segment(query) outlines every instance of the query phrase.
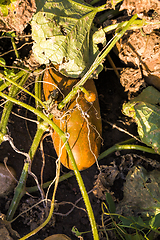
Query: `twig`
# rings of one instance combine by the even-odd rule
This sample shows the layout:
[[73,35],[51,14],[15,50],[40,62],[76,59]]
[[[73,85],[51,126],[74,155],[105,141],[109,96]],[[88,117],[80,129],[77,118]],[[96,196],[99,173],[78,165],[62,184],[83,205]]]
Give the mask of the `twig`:
[[[10,50],[0,55],[0,57],[4,56],[10,53],[15,51],[15,49],[11,49],[13,50]],[[32,42],[30,43],[25,43],[20,47],[16,49],[16,51],[21,49],[22,48],[26,45],[29,45],[34,43]],[[15,56],[17,57],[18,59],[19,57],[16,56],[19,56],[19,54]]]
[[120,78],[120,76],[118,70],[115,65],[112,59],[108,53],[107,58],[110,64],[113,68],[114,71],[118,78],[119,80]]
[[125,130],[119,127],[115,124],[113,124],[110,122],[106,120],[102,119],[102,120],[110,125],[114,128],[115,128],[120,131],[125,133],[133,138],[138,141],[142,143],[142,141],[138,138],[132,134]]
[[8,141],[15,152],[16,152],[26,157],[26,161],[31,162],[31,160],[29,154],[21,151],[17,149],[15,145],[14,144],[13,139],[8,135],[6,135],[3,137],[4,141]]
[[14,49],[15,53],[17,59],[21,59],[20,58],[15,42],[15,40],[12,36],[11,38],[11,42]]

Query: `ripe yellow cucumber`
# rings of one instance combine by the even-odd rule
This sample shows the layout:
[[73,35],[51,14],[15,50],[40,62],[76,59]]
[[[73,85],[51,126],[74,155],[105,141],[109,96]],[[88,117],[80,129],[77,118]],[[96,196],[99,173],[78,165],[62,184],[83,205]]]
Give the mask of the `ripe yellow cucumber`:
[[[85,94],[81,91],[77,94],[75,96],[59,114],[55,109],[54,104],[58,104],[72,89],[72,88],[80,79],[70,79],[62,75],[56,71],[52,69],[46,69],[44,74],[43,83],[43,89],[46,101],[52,100],[52,97],[54,103],[51,107],[52,114],[54,115],[53,120],[55,124],[67,134],[69,144],[76,162],[77,166],[79,170],[83,170],[88,168],[94,164],[98,156],[100,151],[101,141],[102,127],[98,97],[95,85],[93,80],[89,79],[83,87],[90,93],[94,94],[96,97],[95,101],[91,103],[85,99]],[[54,130],[52,136],[54,147],[58,156],[60,156],[60,160],[63,165],[69,169],[73,169],[69,158],[63,143],[58,134]],[[59,94],[57,98],[57,94],[54,100],[55,92]]]

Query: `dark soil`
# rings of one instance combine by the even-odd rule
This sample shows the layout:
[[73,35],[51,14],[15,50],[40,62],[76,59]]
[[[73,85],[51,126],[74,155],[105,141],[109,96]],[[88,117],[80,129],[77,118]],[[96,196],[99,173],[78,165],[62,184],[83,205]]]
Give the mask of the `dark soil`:
[[[158,161],[158,156],[128,150],[120,152],[116,152],[101,160],[99,163],[102,172],[99,176],[99,171],[96,164],[81,173],[85,185],[87,189],[98,227],[102,230],[102,223],[101,219],[102,213],[101,203],[105,200],[105,193],[110,191],[116,204],[123,198],[123,184],[126,176],[130,168],[134,165],[141,165],[150,170],[154,169],[153,165],[145,159],[151,158]],[[128,85],[126,84],[116,76],[107,60],[104,65],[107,70],[102,72],[99,77],[95,82],[98,92],[103,128],[103,143],[100,151],[102,152],[119,142],[132,138],[126,133],[137,135],[136,125],[132,120],[122,114],[122,104],[144,87],[143,83],[138,85]],[[65,234],[73,240],[78,238],[71,231],[74,226],[81,232],[90,232],[83,235],[85,240],[91,240],[92,236],[90,224],[76,179],[73,175],[72,177],[59,183],[56,195],[56,208],[52,219],[49,224],[40,231],[34,236],[30,237],[31,240],[43,240],[48,236],[55,234]],[[14,115],[14,113],[28,118],[35,119],[34,115],[18,106],[14,106],[9,120],[8,129],[14,141],[15,146],[27,153],[36,132],[36,124],[32,122],[22,119],[18,116]],[[28,233],[39,225],[44,221],[45,217],[44,207],[41,203],[16,219],[12,224],[12,228],[18,232],[21,237]],[[51,137],[47,136],[44,141],[45,164],[43,180],[45,182],[55,179],[55,161],[57,157],[53,145]],[[3,162],[4,158],[8,157],[7,164],[15,169],[17,176],[17,180],[20,177],[24,162],[24,157],[13,150],[8,142],[3,142],[0,147],[1,155],[0,162]],[[21,200],[16,213],[16,216],[40,201],[40,194],[36,192],[31,195],[25,195]],[[32,165],[32,172],[40,179],[40,175],[42,164],[41,152],[39,148],[37,152]],[[7,197],[0,199],[0,208],[2,213],[6,214],[11,201],[13,197],[13,193]],[[111,56],[116,66],[121,69],[125,66],[112,51]],[[10,65],[15,57],[13,54],[5,56],[8,65]],[[33,100],[24,94],[21,94],[20,98],[31,104]],[[34,179],[29,175],[27,182],[27,187],[35,185]],[[3,51],[7,51],[9,45],[2,39],[0,45],[3,45]],[[62,166],[61,171],[61,175],[70,171]],[[106,239],[103,230],[100,234],[100,239]],[[109,232],[110,239],[116,239],[112,232]],[[27,54],[22,51],[20,53],[23,59]],[[72,212],[70,211],[77,200],[79,200]],[[49,198],[52,198],[52,186],[49,193]],[[32,91],[32,84],[29,90]],[[29,48],[26,50],[29,52]],[[108,172],[110,173],[110,179]]]
[[[101,73],[98,80],[95,80],[98,92],[103,126],[103,145],[100,152],[102,152],[117,143],[130,138],[128,135],[111,126],[106,121],[124,129],[132,134],[136,135],[136,125],[128,120],[121,112],[123,102],[127,100],[127,95],[124,90],[114,72],[109,70]],[[71,210],[72,205],[67,202],[74,203],[82,197],[75,177],[74,176],[60,183],[59,184],[56,196],[57,204],[64,203],[56,208],[54,217],[49,224],[30,239],[43,239],[51,234],[61,233],[65,234],[73,239],[78,239],[71,232],[72,227],[74,226],[81,232],[85,232],[90,230],[90,225],[82,198],[78,203],[77,206],[83,209],[75,208],[70,214],[66,214]],[[81,173],[87,190],[89,194],[90,199],[98,226],[102,226],[101,219],[102,210],[101,205],[103,199],[105,202],[105,192],[109,191],[113,193],[114,198],[117,202],[123,198],[123,179],[118,177],[113,183],[113,186],[109,186],[108,184],[103,182],[99,185],[97,190],[94,195],[92,191],[99,172],[95,163],[92,167],[86,170]],[[15,144],[18,149],[22,149],[26,152],[28,151],[36,130],[36,124],[24,120],[12,114],[10,120],[8,127]],[[43,205],[41,203],[39,208],[36,207],[24,214],[15,221],[12,226],[22,237],[39,225],[43,219],[42,214]],[[46,161],[44,172],[44,182],[54,179],[55,174],[55,162],[56,156],[52,142],[51,137],[47,137],[44,142],[44,150]],[[122,161],[126,160],[125,167],[122,172],[126,175],[133,159],[133,154],[136,152],[127,151],[125,152],[117,152],[112,154],[100,161],[103,171],[106,174],[104,170],[107,166],[112,166],[113,162],[118,167]],[[20,176],[23,165],[23,156],[20,155],[14,152],[8,143],[2,143],[1,148],[1,162],[3,162],[4,157],[8,156],[8,165],[12,166],[16,171],[17,175],[17,180]],[[27,209],[40,200],[39,194],[35,193],[32,197],[27,195],[23,197],[17,210],[16,215]],[[32,170],[39,179],[42,164],[42,160],[40,151],[38,151],[34,159],[32,166]],[[33,119],[36,118],[31,114],[16,106],[12,111],[26,117]],[[13,198],[9,195],[8,199],[2,199],[1,207],[3,205],[3,213],[6,213],[9,202]],[[27,186],[32,186],[36,184],[30,176],[27,182]],[[92,239],[92,233],[84,234],[84,239]],[[62,174],[63,174],[69,171],[62,166]],[[121,65],[117,58],[114,59],[117,66]],[[52,187],[49,195],[52,196]],[[135,165],[137,160],[135,158]],[[106,65],[110,66],[107,62]]]
[[[127,100],[127,95],[124,90],[114,72],[109,70],[101,73],[98,80],[95,80],[98,92],[103,124],[103,145],[101,151],[103,151],[115,144],[128,138],[127,134],[123,133],[116,129],[111,127],[106,121],[113,123],[128,130],[128,126],[124,123],[125,119],[121,112],[121,108],[124,101]],[[76,208],[69,214],[67,214],[73,206],[67,203],[59,206],[55,213],[55,226],[52,221],[52,226],[48,225],[38,233],[29,239],[43,239],[49,235],[56,233],[63,233],[69,236],[73,239],[76,239],[71,232],[72,227],[74,226],[81,232],[90,231],[90,226],[84,204],[82,199],[76,206],[83,208],[82,210]],[[8,127],[15,145],[18,149],[23,149],[24,153],[28,151],[32,142],[36,129],[36,124],[24,120],[12,114],[10,120]],[[74,176],[69,179],[64,181],[59,184],[56,196],[57,203],[66,202],[75,203],[81,196],[81,194],[75,177]],[[34,208],[33,209],[17,219],[12,225],[13,229],[19,232],[20,235],[23,236],[36,226],[40,225],[39,216],[41,216],[40,209]],[[51,137],[47,137],[44,142],[44,151],[46,159],[44,174],[44,182],[54,179],[55,174],[55,162],[56,156],[52,142]],[[19,178],[23,167],[23,161],[24,157],[14,152],[8,142],[1,144],[1,163],[6,156],[9,158],[7,164],[13,167],[16,171],[17,175],[17,179]],[[87,191],[93,190],[94,184],[99,173],[99,172],[95,163],[92,167],[82,172],[82,175]],[[97,223],[101,226],[101,216],[102,212],[101,207],[101,199],[104,199],[105,188],[101,193],[101,189],[99,189],[100,193],[98,193],[99,198],[94,196],[93,191],[89,194],[91,203],[92,205]],[[39,194],[33,194],[33,201],[31,201],[32,197],[26,195],[22,199],[16,214],[20,213],[39,201]],[[38,151],[34,159],[32,166],[32,170],[39,179],[40,177],[40,172],[42,164],[42,160],[40,151]],[[100,165],[110,165],[111,162],[120,163],[122,158],[121,154],[113,154],[108,157],[100,161]],[[116,200],[122,198],[122,189],[121,191],[123,180],[120,184],[115,182],[113,189]],[[24,109],[15,106],[12,111],[20,115],[33,119],[36,118],[31,113],[24,111]],[[2,201],[2,206],[5,208],[10,204],[7,202],[11,200],[12,196]],[[30,176],[27,182],[27,186],[32,186],[36,183]],[[131,124],[129,127],[132,134],[135,132],[135,125]],[[92,234],[85,234],[85,239],[92,239]],[[69,171],[62,166],[62,174]],[[7,209],[1,212],[6,213]],[[50,191],[50,196],[51,198],[52,191]],[[63,213],[63,217],[59,215]]]

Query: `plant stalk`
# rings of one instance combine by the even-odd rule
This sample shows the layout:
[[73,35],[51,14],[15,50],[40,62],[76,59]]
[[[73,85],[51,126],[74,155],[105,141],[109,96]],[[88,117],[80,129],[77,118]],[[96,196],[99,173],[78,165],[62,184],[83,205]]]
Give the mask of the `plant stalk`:
[[[11,79],[15,82],[24,75],[26,74],[26,71],[22,70],[18,72],[15,77],[14,77]],[[0,87],[0,91],[2,91],[10,85],[11,83],[7,81],[8,82],[4,82]],[[3,78],[5,78],[3,74],[2,76],[0,73],[0,77]]]
[[[61,182],[75,175],[74,172],[75,171],[71,171],[67,173],[61,176],[60,175],[59,182]],[[26,192],[30,193],[38,191],[38,187],[36,186],[32,186],[34,187],[30,187],[26,188]],[[51,185],[53,181],[51,181],[53,180],[49,181],[43,184],[42,186],[44,189],[49,187],[50,183]]]
[[131,145],[133,144],[123,145],[115,144],[115,145],[105,151],[99,155],[98,160],[100,160],[112,153],[116,151],[126,150],[130,149],[128,150],[137,150],[142,151],[153,154],[156,154],[156,152],[151,148],[139,145]]
[[19,88],[34,98],[46,109],[47,109],[45,104],[36,96],[21,86],[18,85],[20,84],[18,84],[11,79],[1,73],[0,72],[0,77],[5,79],[11,83]]
[[[7,132],[7,126],[9,117],[13,106],[13,102],[9,101],[7,102],[6,103],[4,107],[3,112],[1,119],[0,126],[0,131],[4,136]],[[8,96],[14,97],[19,92],[19,88],[18,88],[14,85],[12,85],[9,92]],[[28,78],[29,74],[27,73],[24,75],[23,76],[21,80],[20,79],[19,85],[21,86],[25,83]],[[0,140],[0,144],[2,140],[3,141],[1,138]]]
[[15,40],[12,36],[11,38],[11,42],[14,49],[15,53],[17,59],[20,59],[19,52],[18,54],[17,48],[15,42]]
[[[27,161],[25,162],[17,187],[16,187],[14,196],[6,217],[7,220],[10,221],[12,220],[19,203],[22,197],[25,193],[26,192],[25,188],[27,179],[28,173],[29,168],[31,168],[31,164],[34,156],[36,152],[39,145],[39,143],[44,133],[44,131],[46,131],[48,127],[47,123],[45,123],[39,116],[38,118],[39,122],[36,134],[32,143],[32,145],[28,153],[31,160],[31,161],[29,164]],[[35,94],[37,97],[38,98],[40,97],[41,99],[41,75],[37,75],[36,79],[35,83],[36,82]],[[39,103],[36,99],[36,107]],[[12,103],[13,106],[13,102],[9,102]],[[15,87],[18,89],[20,88]]]
[[[19,203],[22,197],[25,193],[26,191],[25,187],[28,174],[28,170],[30,166],[31,168],[31,163],[27,161],[24,164],[24,165],[19,181],[17,186],[15,190],[15,193],[8,211],[6,216],[6,220],[9,221],[11,221],[12,220]],[[38,127],[36,134],[32,143],[32,145],[29,152],[30,159],[33,160],[34,155],[39,145],[39,143],[44,132],[45,131],[44,126],[41,125],[43,124],[39,124]]]

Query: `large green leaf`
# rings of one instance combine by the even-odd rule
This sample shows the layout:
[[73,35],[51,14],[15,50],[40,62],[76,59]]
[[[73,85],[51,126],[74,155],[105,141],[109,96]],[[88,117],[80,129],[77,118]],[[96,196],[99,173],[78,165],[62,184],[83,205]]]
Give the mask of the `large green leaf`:
[[[35,14],[32,20],[32,36],[35,41],[33,47],[33,51],[36,58],[41,64],[47,64],[51,62],[55,65],[59,65],[59,71],[63,74],[67,76],[74,77],[82,77],[87,71],[93,62],[96,57],[99,53],[99,50],[97,46],[97,41],[98,37],[93,34],[96,32],[92,27],[93,25],[93,20],[98,10],[99,9],[88,5],[79,0],[74,1],[70,0],[59,0],[55,1],[51,0],[52,1],[46,1],[40,11]],[[104,43],[105,34],[100,31],[101,36],[100,41]]]
[[[157,216],[155,215],[160,214],[160,171],[156,170],[151,171],[147,172],[145,168],[138,166],[139,167],[134,166],[128,173],[126,177],[126,181],[124,184],[124,196],[123,200],[121,200],[117,207],[117,213],[119,213],[128,218],[128,216],[132,216],[136,217],[140,216],[147,221],[143,223],[139,217],[137,223],[140,226],[145,227],[146,224],[152,225],[152,227],[157,224],[153,223],[149,223],[150,218],[152,218],[152,216]],[[124,218],[123,220],[121,216],[121,218],[122,219],[124,224]],[[126,221],[125,224],[127,224]]]
[[159,107],[160,99],[160,92],[153,87],[150,86],[143,90],[143,92],[138,96],[129,102],[123,105],[123,113],[128,116],[132,117],[136,122],[138,126],[138,133],[141,139],[146,145],[150,146],[154,149],[156,153],[160,154],[160,105]]

